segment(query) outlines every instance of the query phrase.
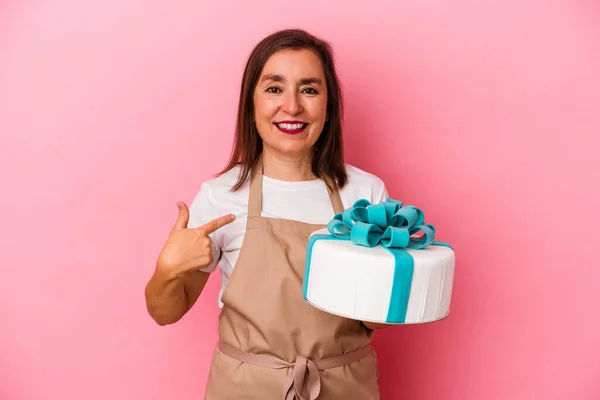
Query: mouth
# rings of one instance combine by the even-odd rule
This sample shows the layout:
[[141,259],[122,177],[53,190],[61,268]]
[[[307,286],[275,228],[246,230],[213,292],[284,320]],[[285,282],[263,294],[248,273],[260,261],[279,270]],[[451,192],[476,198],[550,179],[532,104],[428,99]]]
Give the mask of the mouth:
[[301,121],[283,121],[275,123],[275,126],[283,133],[292,135],[301,133],[307,128],[308,124]]

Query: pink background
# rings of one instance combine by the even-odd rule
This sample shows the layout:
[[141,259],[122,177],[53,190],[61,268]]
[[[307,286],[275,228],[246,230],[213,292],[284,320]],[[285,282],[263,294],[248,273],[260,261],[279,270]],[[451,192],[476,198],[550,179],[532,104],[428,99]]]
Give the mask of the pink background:
[[176,217],[175,200],[191,201],[201,183],[224,165],[230,149],[242,69],[252,46],[272,30],[300,26],[333,42],[347,99],[346,137],[347,161],[382,176],[393,197],[422,207],[442,239],[455,245],[458,260],[451,317],[437,324],[393,328],[376,335],[375,345],[380,357],[383,399],[600,399],[599,258],[593,254],[599,224],[600,42],[600,4],[595,1],[384,1],[380,2],[306,1],[296,4],[267,0],[257,2],[112,0],[104,1],[9,1],[0,2],[0,158],[2,238],[0,289],[0,400],[201,399],[216,333],[218,275],[214,275],[196,307],[177,325],[159,328],[146,314],[143,291],[157,255]]

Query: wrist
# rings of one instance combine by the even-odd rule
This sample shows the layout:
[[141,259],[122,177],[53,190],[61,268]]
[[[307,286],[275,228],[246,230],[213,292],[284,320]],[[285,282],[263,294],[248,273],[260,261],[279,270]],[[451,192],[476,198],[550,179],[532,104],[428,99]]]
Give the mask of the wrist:
[[183,275],[177,269],[172,266],[164,264],[159,261],[156,265],[155,270],[155,276],[161,281],[166,283],[177,280]]

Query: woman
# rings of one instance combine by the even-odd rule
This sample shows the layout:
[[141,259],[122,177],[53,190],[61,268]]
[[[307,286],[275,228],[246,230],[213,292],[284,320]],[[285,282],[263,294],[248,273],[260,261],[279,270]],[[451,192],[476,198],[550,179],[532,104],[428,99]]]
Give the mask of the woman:
[[180,202],[177,221],[158,259],[155,271],[145,290],[149,314],[161,325],[177,322],[193,306],[211,273],[219,266],[221,271],[219,334],[220,340],[213,357],[206,392],[206,399],[377,399],[379,395],[376,357],[370,345],[373,330],[381,326],[334,316],[317,309],[304,301],[301,290],[307,239],[311,232],[324,227],[333,216],[361,197],[377,203],[388,198],[382,179],[344,163],[342,148],[342,97],[330,48],[327,43],[301,30],[285,30],[268,36],[257,45],[250,56],[243,76],[234,147],[229,163],[219,176],[202,184],[189,213],[185,204]]

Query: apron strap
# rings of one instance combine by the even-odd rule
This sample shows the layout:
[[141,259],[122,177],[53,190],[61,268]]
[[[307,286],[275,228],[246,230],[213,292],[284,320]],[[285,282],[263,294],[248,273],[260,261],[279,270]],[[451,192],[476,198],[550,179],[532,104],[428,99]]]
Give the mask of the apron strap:
[[[262,153],[251,173],[249,193],[248,213],[248,217],[260,217],[262,209],[262,194],[263,172]],[[337,186],[333,183],[328,184],[329,180],[324,180],[328,191],[329,198],[335,214],[340,213],[344,211],[344,207]]]
[[248,213],[248,218],[255,217],[260,217],[262,209],[262,186],[263,174],[262,153],[252,171],[251,176],[249,192]]
[[333,185],[333,189],[331,189],[330,185],[326,185],[328,190],[330,200],[335,214],[344,212],[344,208],[339,191],[336,185],[334,183]]

